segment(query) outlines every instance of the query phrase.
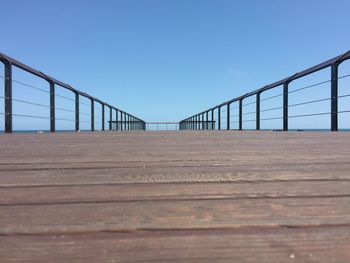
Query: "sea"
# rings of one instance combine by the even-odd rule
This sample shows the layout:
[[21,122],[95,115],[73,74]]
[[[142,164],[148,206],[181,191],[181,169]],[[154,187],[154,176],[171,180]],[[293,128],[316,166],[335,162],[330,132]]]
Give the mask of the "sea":
[[[289,129],[289,131],[294,132],[328,132],[331,130],[329,129]],[[14,130],[13,133],[50,133],[50,130]],[[283,130],[279,129],[261,129],[261,131],[271,131],[280,132]],[[74,132],[76,131],[74,130],[56,130],[57,133]],[[350,132],[350,129],[339,129],[340,132]],[[242,131],[255,131],[255,129],[245,129]],[[80,130],[80,132],[90,132],[90,130]],[[95,132],[100,132],[100,130],[96,130]],[[0,133],[4,133],[3,129]],[[226,129],[221,129],[224,130]]]

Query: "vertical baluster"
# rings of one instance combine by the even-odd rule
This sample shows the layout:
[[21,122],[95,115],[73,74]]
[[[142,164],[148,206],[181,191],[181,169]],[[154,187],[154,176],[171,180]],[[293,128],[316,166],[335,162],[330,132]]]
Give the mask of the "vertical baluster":
[[242,130],[243,128],[243,99],[240,99],[239,102],[239,130]]
[[12,66],[11,62],[7,61],[3,61],[4,63],[4,93],[5,97],[4,101],[5,111],[5,133],[12,133],[13,129],[12,124],[13,115],[12,117]]
[[259,91],[256,95],[256,130],[260,130],[260,93]]
[[227,130],[230,130],[230,104],[227,104]]
[[334,63],[331,67],[331,131],[338,131],[338,63]]
[[91,131],[94,131],[94,101],[93,99],[89,99],[91,100]]
[[79,120],[80,115],[79,94],[78,92],[75,92],[75,131],[79,131],[80,129],[80,118]]

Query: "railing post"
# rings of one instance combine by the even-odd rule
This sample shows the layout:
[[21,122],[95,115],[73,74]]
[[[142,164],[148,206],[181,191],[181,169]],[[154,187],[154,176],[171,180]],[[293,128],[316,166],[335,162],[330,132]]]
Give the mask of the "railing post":
[[260,93],[259,91],[256,95],[256,130],[260,130]]
[[55,132],[55,85],[53,81],[49,80],[48,80],[50,87],[50,132]]
[[4,93],[5,97],[4,102],[5,113],[4,117],[5,121],[5,133],[12,133],[13,129],[12,122],[12,75],[12,65],[10,61],[4,61]]
[[288,99],[289,87],[289,83],[288,81],[283,84],[283,131],[288,131]]
[[120,131],[124,130],[123,129],[122,125],[123,121],[123,112],[121,111],[119,111],[119,115],[120,119],[119,124]]
[[211,112],[211,122],[212,128],[210,129],[215,130],[215,126],[214,115],[214,109],[212,109]]
[[124,112],[120,111],[120,130],[123,130],[123,113]]
[[334,63],[331,67],[331,131],[338,131],[338,65],[339,67],[338,63]]
[[105,106],[102,102],[101,107],[102,105],[102,131],[106,130],[105,129]]
[[118,115],[118,109],[115,109],[116,113],[116,129],[118,132],[119,129],[119,127],[118,118],[119,120]]
[[125,130],[124,124],[125,126],[125,121],[124,112],[122,112],[121,115],[121,130]]
[[227,130],[230,130],[230,104],[227,104]]
[[89,99],[91,100],[91,131],[94,131],[94,101],[93,99]]
[[123,129],[126,130],[126,115],[127,114],[123,113]]
[[80,127],[79,126],[80,122],[79,117],[80,117],[79,106],[79,93],[77,92],[75,92],[75,131],[79,131]]
[[109,120],[110,120],[109,125],[109,129],[111,132],[112,128],[112,124],[113,116],[112,107],[110,107]]
[[125,123],[126,127],[125,125],[125,130],[129,130],[129,123],[128,119],[129,115],[127,114],[125,114]]
[[125,123],[126,127],[125,125],[125,130],[129,130],[129,118],[128,120],[129,116],[127,113],[125,116]]
[[221,130],[221,108],[219,105],[218,110],[218,130]]
[[122,121],[123,119],[122,124],[122,128],[124,131],[126,126],[125,119],[126,121],[125,117],[126,119],[125,114],[123,111],[122,116]]
[[201,114],[202,116],[201,120],[202,118],[202,130],[206,129],[205,128],[205,117],[204,113]]
[[242,130],[243,128],[243,99],[240,99],[239,102],[239,130]]
[[206,111],[206,129],[208,130],[209,127],[208,122],[208,111]]

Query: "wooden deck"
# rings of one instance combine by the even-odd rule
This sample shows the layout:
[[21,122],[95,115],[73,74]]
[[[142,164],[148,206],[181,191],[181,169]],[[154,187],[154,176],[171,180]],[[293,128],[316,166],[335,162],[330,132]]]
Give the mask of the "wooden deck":
[[0,134],[0,262],[72,262],[171,262],[343,262],[350,262],[350,133],[262,132],[204,131],[182,131],[178,132],[128,132],[33,134]]

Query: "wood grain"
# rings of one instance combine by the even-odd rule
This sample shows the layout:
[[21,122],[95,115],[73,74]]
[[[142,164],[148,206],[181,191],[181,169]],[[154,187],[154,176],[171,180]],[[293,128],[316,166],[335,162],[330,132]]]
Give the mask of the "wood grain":
[[350,255],[350,133],[306,132],[250,132],[218,131],[110,132],[39,134],[0,134],[0,262],[63,262],[68,261],[87,262],[262,262],[348,262]]
[[350,227],[333,227],[281,228],[254,228],[234,230],[203,230],[195,231],[191,230],[179,231],[140,231],[129,233],[115,233],[111,232],[64,235],[23,235],[0,237],[0,253],[2,262],[82,262],[227,262],[252,262],[273,263],[308,262],[341,263],[348,262],[350,255]]

